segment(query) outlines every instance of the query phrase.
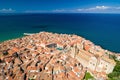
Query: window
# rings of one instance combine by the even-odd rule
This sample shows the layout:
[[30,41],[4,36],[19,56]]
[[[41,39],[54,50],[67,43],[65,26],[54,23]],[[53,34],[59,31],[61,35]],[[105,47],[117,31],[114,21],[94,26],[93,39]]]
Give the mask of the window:
[[92,64],[92,62],[89,63]]
[[107,65],[106,66],[107,68]]

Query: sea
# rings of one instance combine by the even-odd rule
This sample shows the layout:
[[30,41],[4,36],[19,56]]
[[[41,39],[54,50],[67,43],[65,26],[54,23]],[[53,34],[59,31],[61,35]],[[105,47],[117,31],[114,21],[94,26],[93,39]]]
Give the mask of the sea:
[[75,34],[85,38],[86,39],[92,41],[94,44],[99,45],[103,48],[114,52],[120,53],[120,14],[107,14],[89,13],[44,13],[36,14],[28,13],[22,14],[0,14],[0,42],[1,42],[12,39],[23,37],[23,33],[37,33],[43,31],[51,32],[56,33],[71,34]]

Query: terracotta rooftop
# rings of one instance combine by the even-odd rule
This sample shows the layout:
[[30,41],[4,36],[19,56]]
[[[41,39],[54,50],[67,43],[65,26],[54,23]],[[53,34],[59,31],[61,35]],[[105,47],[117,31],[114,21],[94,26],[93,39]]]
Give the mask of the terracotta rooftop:
[[[89,67],[88,69],[83,65],[82,65],[78,59],[82,58],[81,59],[81,61],[84,61],[89,62],[90,58],[92,57],[96,57],[96,54],[97,55],[101,55],[101,56],[97,56],[98,57],[109,63],[114,65],[116,64],[115,61],[106,56],[103,56],[105,54],[105,50],[100,47],[95,45],[91,42],[79,36],[75,35],[61,34],[45,32],[41,32],[29,36],[25,36],[25,37],[7,41],[0,43],[0,64],[6,64],[1,66],[0,74],[4,74],[0,76],[4,77],[5,80],[21,80],[25,79],[26,80],[30,79],[41,80],[54,80],[52,79],[59,80],[81,80],[84,78],[86,70],[89,70]],[[106,78],[106,74],[99,72],[97,72],[96,75],[100,75],[99,74],[104,77],[105,76]],[[74,58],[70,55],[73,54],[71,53],[76,54],[76,57]],[[112,54],[112,52],[108,52],[111,54]],[[93,72],[94,74],[94,71],[90,71]],[[61,48],[63,49],[58,49]],[[91,50],[92,52],[89,51]],[[84,50],[83,48],[84,46]],[[73,47],[73,51],[72,49]],[[75,48],[75,52],[74,50]],[[77,52],[76,50],[77,48]]]

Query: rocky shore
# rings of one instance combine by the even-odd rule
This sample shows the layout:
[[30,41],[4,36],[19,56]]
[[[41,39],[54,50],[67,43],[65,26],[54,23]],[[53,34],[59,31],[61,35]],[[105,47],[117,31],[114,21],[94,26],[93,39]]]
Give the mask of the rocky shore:
[[86,72],[89,72],[95,79],[99,79],[106,80],[107,78],[107,74],[111,73],[113,70],[116,63],[114,60],[109,58],[109,54],[116,54],[114,53],[103,49],[99,46],[94,45],[93,43],[79,36],[75,35],[61,34],[45,32],[41,32],[36,34],[35,34],[21,38],[16,39],[7,41],[0,43],[0,80],[80,80],[84,79]]

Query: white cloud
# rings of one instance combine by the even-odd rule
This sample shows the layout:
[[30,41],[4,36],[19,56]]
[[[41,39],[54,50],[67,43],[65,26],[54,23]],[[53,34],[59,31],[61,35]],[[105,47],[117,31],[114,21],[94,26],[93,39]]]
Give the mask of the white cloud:
[[120,13],[120,6],[115,7],[111,6],[94,6],[96,7],[85,8],[81,8],[74,10],[74,12],[78,12],[85,13],[83,12],[88,13],[97,13],[95,12],[100,13]]
[[57,9],[55,10],[51,11],[53,12],[66,12],[66,10],[64,9]]
[[95,10],[96,9],[105,10],[105,9],[109,9],[111,7],[105,6],[96,6]]
[[7,9],[3,8],[4,9],[0,9],[0,13],[9,13],[14,12],[16,11],[11,8]]
[[56,9],[54,10],[28,10],[24,12],[27,13],[55,13],[53,12],[57,13],[60,13],[65,12],[70,10],[60,9]]
[[86,8],[82,8],[75,10],[78,11],[93,11],[102,10],[106,10],[111,8],[107,6],[94,6],[96,7]]
[[50,11],[42,10],[28,10],[24,12],[27,13],[46,13]]
[[77,9],[77,11],[82,11],[86,9],[84,9]]
[[[108,6],[97,6],[93,7],[85,8],[71,9],[62,9],[48,10],[30,10],[24,12],[28,13],[118,13],[119,12],[120,14],[120,6],[116,7]],[[9,10],[10,10],[10,9],[9,8]]]

